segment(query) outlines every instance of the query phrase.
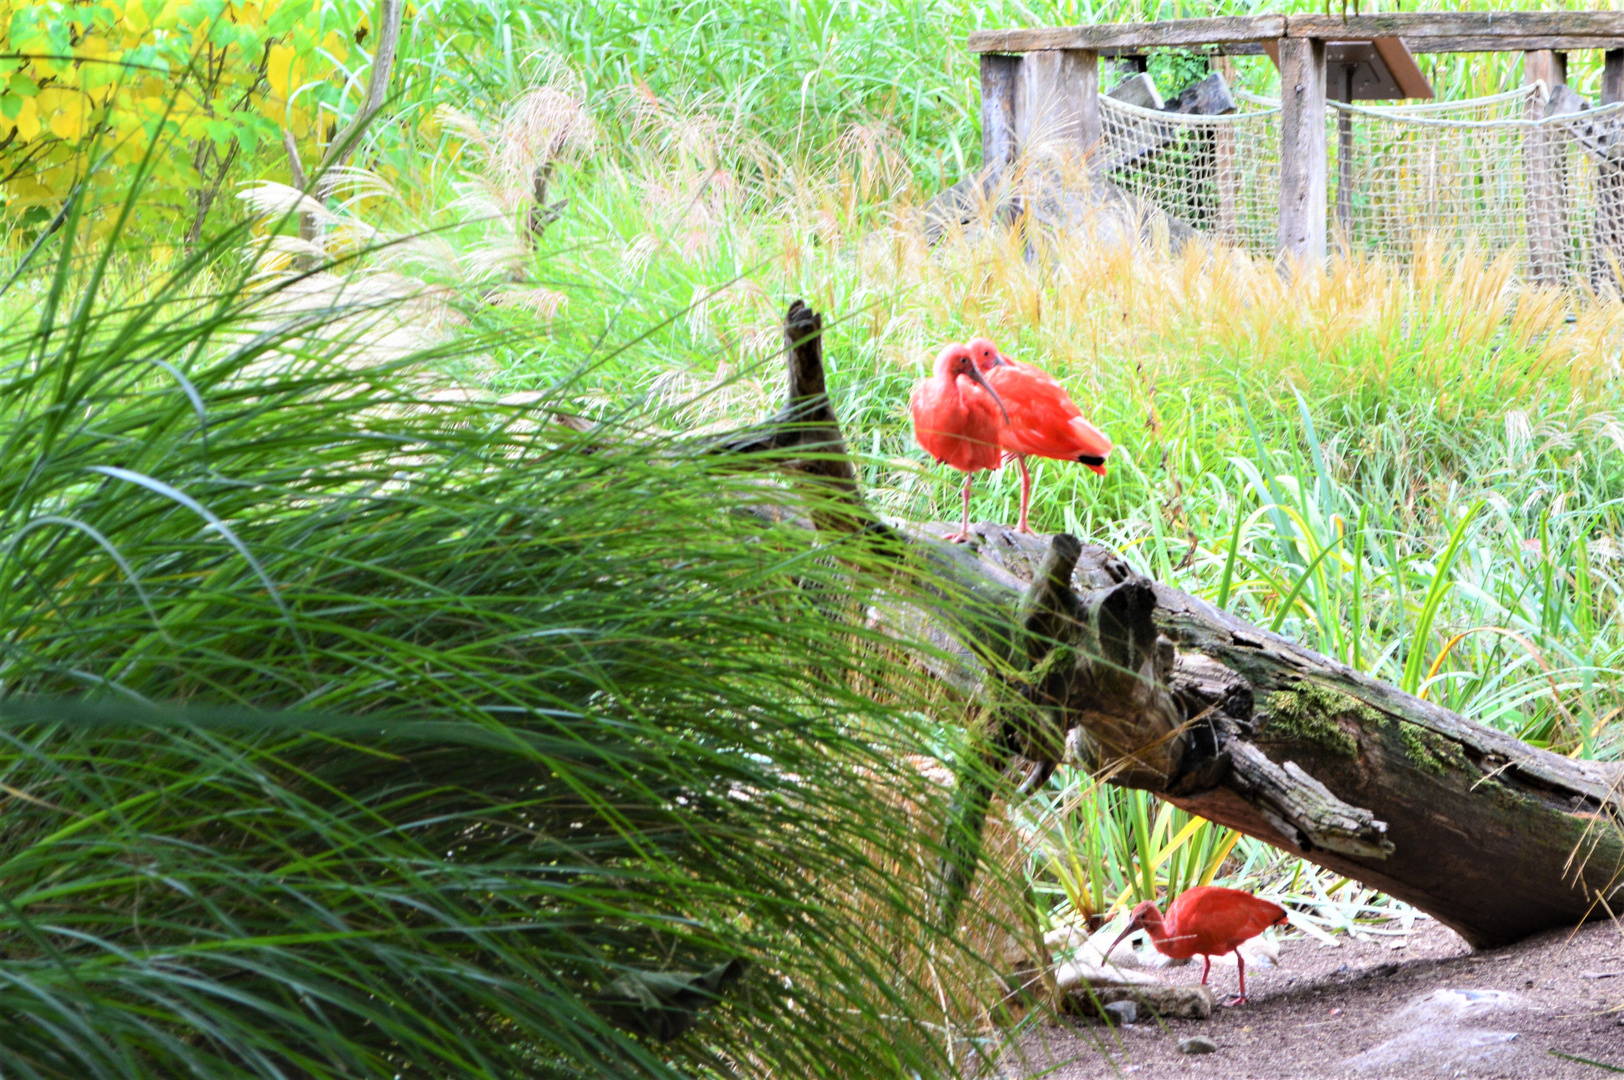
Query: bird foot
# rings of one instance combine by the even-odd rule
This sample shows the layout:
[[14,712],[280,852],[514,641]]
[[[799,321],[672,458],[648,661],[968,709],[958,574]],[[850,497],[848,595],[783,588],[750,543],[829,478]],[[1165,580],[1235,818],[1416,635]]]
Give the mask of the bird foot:
[[972,537],[968,532],[958,532],[944,536],[943,540],[947,542],[956,544],[968,542]]
[[1033,530],[1025,522],[1017,525],[1014,531],[1019,534],[1030,535],[1035,535]]
[[1232,1007],[1244,1004],[1249,1001],[1249,996],[1237,995],[1220,1003],[1224,1007]]

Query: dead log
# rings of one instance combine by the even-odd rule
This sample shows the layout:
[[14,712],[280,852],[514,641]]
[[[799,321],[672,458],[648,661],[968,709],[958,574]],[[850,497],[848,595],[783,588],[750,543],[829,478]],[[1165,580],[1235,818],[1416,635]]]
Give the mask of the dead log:
[[[894,523],[884,531],[892,556],[928,594],[957,604],[952,612],[902,608],[887,620],[909,635],[923,631],[954,648],[960,663],[949,675],[984,721],[984,765],[1025,760],[1025,788],[1058,762],[1066,745],[1089,770],[1264,840],[1413,904],[1484,948],[1624,909],[1624,766],[1569,760],[1408,694],[1134,572],[1112,551],[1065,536],[1033,538],[995,525],[974,526],[975,541],[961,546],[939,541],[949,526]],[[798,302],[786,323],[792,373],[790,402],[778,420],[722,446],[741,456],[786,445],[770,432],[826,449],[845,446],[822,384],[821,349],[806,348],[817,316]],[[974,871],[981,823],[991,792],[982,779],[955,793],[960,813],[943,874],[949,914]],[[825,495],[833,487],[850,511],[822,515],[821,530],[850,536],[876,530],[849,465],[836,476],[811,475]]]

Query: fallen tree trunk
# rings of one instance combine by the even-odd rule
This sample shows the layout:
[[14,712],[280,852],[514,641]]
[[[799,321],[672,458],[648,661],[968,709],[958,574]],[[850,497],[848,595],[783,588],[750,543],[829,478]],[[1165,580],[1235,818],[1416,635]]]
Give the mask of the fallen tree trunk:
[[[881,523],[863,502],[823,380],[820,320],[799,302],[785,320],[789,351],[789,405],[774,420],[717,448],[742,455],[793,447],[809,456],[791,467],[843,503],[845,511],[819,514],[818,529],[880,545],[925,591],[955,605],[950,617],[917,608],[887,614],[901,632],[925,632],[960,658],[954,670],[942,671],[991,716],[984,753],[994,766],[1019,757],[1029,762],[1023,790],[1045,779],[1068,747],[1076,762],[1120,785],[1135,787],[1412,903],[1482,948],[1624,908],[1624,766],[1572,760],[1529,745],[1394,688],[1134,572],[1115,552],[1070,538],[1025,536],[995,525],[974,526],[975,542],[960,546],[938,540],[950,527]],[[990,791],[970,781],[956,795],[970,837],[978,835]],[[950,912],[974,867],[974,843],[965,859],[944,866]]]

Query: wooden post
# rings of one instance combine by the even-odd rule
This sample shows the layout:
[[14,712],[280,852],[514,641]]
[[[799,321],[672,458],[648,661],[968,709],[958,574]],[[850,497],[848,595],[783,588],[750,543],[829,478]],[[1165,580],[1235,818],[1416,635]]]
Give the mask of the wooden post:
[[[1354,179],[1353,158],[1354,150],[1353,119],[1350,113],[1338,109],[1337,118],[1338,142],[1338,168],[1337,221],[1340,245],[1345,253],[1352,249],[1352,196]],[[1350,65],[1342,65],[1337,70],[1337,100],[1345,104],[1352,103],[1354,67]]]
[[1017,140],[1016,127],[1016,92],[1022,57],[1013,55],[983,54],[980,59],[983,166],[983,182],[985,191],[995,187],[1016,157]]
[[[1235,132],[1231,126],[1225,124],[1216,126],[1214,133],[1214,167],[1217,196],[1217,210],[1216,233],[1222,243],[1239,246],[1241,242],[1239,219],[1239,178],[1236,166],[1236,147]],[[1235,75],[1235,64],[1229,56],[1214,57],[1214,69],[1229,83],[1233,83]]]
[[1601,99],[1603,105],[1624,101],[1624,49],[1610,49],[1605,54]]
[[[1529,278],[1533,283],[1546,287],[1560,287],[1566,282],[1566,187],[1560,166],[1563,147],[1560,135],[1541,129],[1533,129],[1524,138],[1525,227],[1527,232]],[[1552,93],[1566,82],[1566,55],[1552,50],[1533,50],[1524,53],[1524,86],[1543,81],[1546,91],[1544,96],[1536,95],[1530,99],[1525,115],[1530,119],[1542,119]]]
[[1057,149],[1064,157],[1080,160],[1083,155],[1095,149],[1102,135],[1098,98],[1098,53],[1085,50],[1046,50],[1027,54],[1022,60],[1016,83],[1014,122],[1016,145],[1022,152],[1044,145]]
[[[1615,156],[1614,146],[1624,138],[1624,125],[1618,116],[1603,122],[1598,134],[1603,154],[1596,162],[1595,187],[1596,210],[1591,258],[1591,286],[1596,291],[1609,290],[1616,294],[1624,293],[1624,163]],[[1606,51],[1600,105],[1605,106],[1624,101],[1624,50],[1615,49]]]
[[1325,141],[1325,46],[1323,40],[1312,38],[1284,38],[1279,41],[1282,107],[1278,249],[1284,264],[1294,268],[1322,265],[1326,249],[1327,155]]

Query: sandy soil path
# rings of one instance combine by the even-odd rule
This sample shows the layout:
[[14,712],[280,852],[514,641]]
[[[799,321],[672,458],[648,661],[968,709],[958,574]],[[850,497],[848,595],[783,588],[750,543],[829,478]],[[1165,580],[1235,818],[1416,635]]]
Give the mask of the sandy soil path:
[[[1335,1080],[1376,1076],[1441,1077],[1586,1078],[1600,1080],[1619,1073],[1556,1056],[1553,1051],[1612,1065],[1624,1074],[1624,928],[1609,922],[1540,935],[1511,947],[1475,953],[1453,932],[1431,921],[1419,924],[1403,949],[1393,949],[1386,938],[1371,942],[1347,940],[1337,949],[1307,939],[1283,942],[1278,967],[1248,971],[1249,1005],[1218,1009],[1210,1020],[1137,1023],[1113,1029],[1094,1023],[1046,1026],[1025,1039],[1021,1061],[1007,1061],[1004,1075],[1032,1080],[1082,1080],[1118,1076],[1147,1080],[1223,1077],[1227,1080]],[[1214,969],[1210,982],[1221,1000],[1237,991],[1234,968]],[[1178,1042],[1202,1034],[1216,1043],[1217,1051],[1201,1055],[1180,1054]],[[1163,969],[1161,977],[1175,984],[1200,980],[1199,960],[1192,966]]]

